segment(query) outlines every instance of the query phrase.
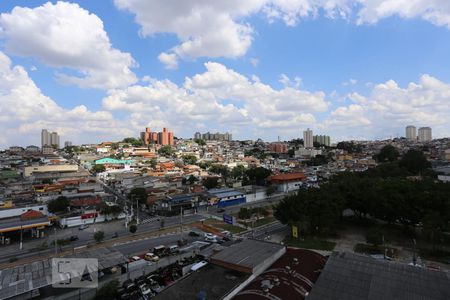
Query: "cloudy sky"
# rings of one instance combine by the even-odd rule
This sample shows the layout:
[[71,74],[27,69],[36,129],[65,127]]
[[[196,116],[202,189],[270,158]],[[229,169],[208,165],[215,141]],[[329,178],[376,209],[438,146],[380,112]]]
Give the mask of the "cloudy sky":
[[432,127],[434,137],[450,136],[450,1],[446,0],[121,0],[38,1],[1,0],[0,8],[0,146],[39,144],[41,128],[59,132],[63,141],[70,140],[76,143],[91,143],[137,136],[146,125],[156,130],[167,126],[179,137],[191,137],[195,131],[230,131],[236,139],[254,139],[260,137],[267,141],[300,137],[302,131],[308,127],[318,134],[329,134],[334,141],[349,139],[379,139],[404,135],[404,127],[409,124]]

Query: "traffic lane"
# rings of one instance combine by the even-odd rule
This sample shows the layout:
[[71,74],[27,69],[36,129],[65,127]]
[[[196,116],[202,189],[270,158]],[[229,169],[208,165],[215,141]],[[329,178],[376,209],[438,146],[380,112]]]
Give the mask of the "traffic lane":
[[[144,239],[140,240],[127,242],[123,244],[119,244],[112,247],[119,251],[124,255],[128,256],[145,253],[147,252],[151,252],[154,247],[161,245],[169,246],[172,245],[176,245],[178,240],[181,238],[180,234],[173,234],[175,235],[170,235],[158,237]],[[190,243],[197,240],[203,240],[203,237],[190,237],[187,233],[183,233],[183,239],[185,239]]]

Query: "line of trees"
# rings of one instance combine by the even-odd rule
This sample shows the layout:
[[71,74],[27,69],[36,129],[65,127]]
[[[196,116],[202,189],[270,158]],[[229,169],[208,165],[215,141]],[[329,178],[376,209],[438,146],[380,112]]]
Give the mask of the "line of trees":
[[[315,234],[331,231],[336,224],[340,222],[343,210],[349,208],[360,218],[373,217],[391,224],[401,224],[414,233],[417,225],[421,224],[425,235],[435,244],[441,240],[442,233],[450,228],[450,184],[436,181],[431,170],[428,169],[429,164],[420,151],[412,150],[399,160],[380,165],[375,169],[360,173],[352,173],[346,172],[336,175],[327,183],[318,188],[313,188],[306,190],[300,190],[296,195],[285,197],[275,208],[274,216],[284,224],[298,225],[303,231]],[[420,181],[406,176],[422,174]]]

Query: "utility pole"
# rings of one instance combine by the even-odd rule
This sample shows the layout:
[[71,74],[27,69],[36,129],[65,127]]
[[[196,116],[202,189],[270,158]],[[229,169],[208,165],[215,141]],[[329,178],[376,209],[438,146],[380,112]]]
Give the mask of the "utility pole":
[[417,262],[416,251],[416,241],[417,240],[413,239],[413,264],[415,267]]
[[181,206],[180,215],[180,226],[181,230],[180,233],[181,231],[180,235],[182,240],[183,228],[183,206]]
[[19,250],[22,250],[23,248],[23,229],[21,224],[20,237],[20,241]]
[[138,216],[139,212],[139,202],[137,198],[136,201],[136,223],[138,226],[139,222],[139,214]]
[[54,241],[55,245],[55,255],[57,255],[57,240],[56,231],[56,227],[54,227],[54,231],[55,235],[54,233],[55,239]]

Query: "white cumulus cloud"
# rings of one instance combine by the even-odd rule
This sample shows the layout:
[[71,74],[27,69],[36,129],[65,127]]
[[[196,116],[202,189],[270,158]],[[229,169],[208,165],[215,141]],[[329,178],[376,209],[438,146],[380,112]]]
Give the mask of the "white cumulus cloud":
[[[9,13],[1,13],[0,18],[0,37],[4,39],[6,52],[15,55],[36,58],[44,64],[61,69],[57,76],[60,81],[66,84],[73,84],[83,88],[93,88],[106,89],[124,87],[136,82],[136,75],[129,69],[136,64],[131,55],[116,49],[112,46],[108,36],[104,29],[102,19],[82,8],[77,4],[66,2],[58,2],[54,4],[49,2],[35,8],[16,7]],[[62,68],[69,68],[76,71],[77,75],[63,73]]]

